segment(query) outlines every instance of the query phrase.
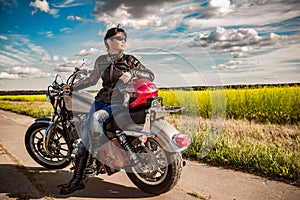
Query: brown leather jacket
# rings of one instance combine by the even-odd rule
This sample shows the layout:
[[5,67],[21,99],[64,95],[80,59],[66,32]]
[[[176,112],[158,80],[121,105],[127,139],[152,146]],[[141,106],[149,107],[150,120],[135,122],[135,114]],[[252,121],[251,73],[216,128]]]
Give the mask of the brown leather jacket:
[[114,58],[109,55],[102,55],[97,58],[94,68],[91,72],[88,77],[76,83],[73,87],[74,91],[75,90],[83,89],[95,85],[98,81],[101,76],[102,80],[102,87],[95,98],[97,100],[101,100],[107,103],[122,103],[124,96],[118,89],[114,89],[121,76],[126,72],[131,72],[132,77],[143,78],[153,81],[154,79],[154,74],[137,60],[134,56],[121,53]]

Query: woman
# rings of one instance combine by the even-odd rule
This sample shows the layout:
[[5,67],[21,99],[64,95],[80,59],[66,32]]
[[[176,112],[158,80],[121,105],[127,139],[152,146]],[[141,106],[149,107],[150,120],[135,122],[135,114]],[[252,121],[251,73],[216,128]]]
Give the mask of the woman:
[[144,78],[154,81],[154,74],[144,66],[133,56],[124,54],[123,52],[126,46],[127,38],[126,31],[118,27],[109,29],[106,34],[104,40],[108,53],[108,54],[99,56],[96,61],[94,68],[88,77],[74,85],[72,89],[77,90],[85,88],[96,84],[101,76],[102,82],[102,88],[95,97],[95,101],[90,111],[88,119],[89,129],[83,132],[82,142],[79,144],[78,151],[75,157],[75,164],[73,177],[69,182],[61,187],[60,194],[69,194],[77,190],[84,189],[84,185],[82,179],[87,162],[89,153],[96,155],[101,145],[101,138],[104,134],[103,123],[112,116],[113,111],[117,110],[123,106],[124,96],[116,87],[119,81],[125,84],[133,77]]

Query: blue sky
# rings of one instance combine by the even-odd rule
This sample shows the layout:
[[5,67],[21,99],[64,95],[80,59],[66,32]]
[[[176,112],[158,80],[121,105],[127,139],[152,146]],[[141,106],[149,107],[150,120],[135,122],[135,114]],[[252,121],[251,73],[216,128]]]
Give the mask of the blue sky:
[[[283,83],[299,83],[300,77],[300,0],[199,0],[191,1],[169,0],[128,0],[124,1],[110,0],[103,1],[97,0],[0,0],[0,90],[16,90],[46,89],[56,73],[68,74],[85,59],[87,68],[93,68],[93,64],[98,55],[106,53],[103,38],[106,30],[120,23],[128,33],[128,42],[126,52],[134,55],[156,74],[156,84],[162,87],[208,85]],[[100,81],[95,88],[100,88]]]

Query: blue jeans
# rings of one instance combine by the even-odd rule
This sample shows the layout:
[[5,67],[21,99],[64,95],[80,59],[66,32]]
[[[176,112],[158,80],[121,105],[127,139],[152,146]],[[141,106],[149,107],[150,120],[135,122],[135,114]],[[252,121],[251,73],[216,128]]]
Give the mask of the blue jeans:
[[104,135],[104,130],[103,126],[106,121],[113,116],[113,113],[123,108],[123,104],[113,104],[113,105],[105,103],[106,102],[95,100],[89,112],[87,120],[85,123],[83,130],[81,141],[78,147],[78,153],[82,156],[86,156],[89,152],[95,156],[101,146],[101,140],[103,140],[105,133]]

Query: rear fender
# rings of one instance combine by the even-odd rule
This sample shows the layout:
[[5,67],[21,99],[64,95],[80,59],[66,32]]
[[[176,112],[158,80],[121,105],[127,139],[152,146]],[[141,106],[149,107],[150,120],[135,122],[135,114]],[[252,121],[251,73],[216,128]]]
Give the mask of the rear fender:
[[170,124],[161,118],[160,120],[156,120],[151,122],[151,133],[147,133],[142,131],[143,129],[143,125],[133,124],[131,124],[124,129],[125,134],[129,136],[139,137],[143,135],[149,137],[155,138],[155,139],[162,147],[164,149],[169,152],[181,152],[188,148],[186,147],[180,147],[175,144],[173,140],[174,135],[179,134],[179,131],[176,129]]
[[174,135],[181,133],[176,129],[176,128],[166,121],[162,119],[158,120],[156,120],[152,122],[151,123],[151,133],[155,134],[157,135],[156,139],[162,147],[164,149],[169,152],[181,152],[187,149],[187,147],[180,147],[175,144],[173,140]]

